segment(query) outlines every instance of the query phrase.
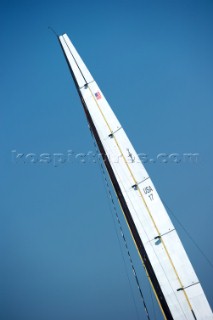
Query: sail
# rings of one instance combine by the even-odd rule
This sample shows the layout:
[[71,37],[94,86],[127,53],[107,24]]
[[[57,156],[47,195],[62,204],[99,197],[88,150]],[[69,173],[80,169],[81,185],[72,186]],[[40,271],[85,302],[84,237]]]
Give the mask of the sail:
[[109,105],[102,92],[66,34],[59,36],[59,40],[72,75],[90,126],[102,155],[107,170],[115,190],[138,251],[162,312],[165,319],[190,320],[213,320],[213,315],[210,307],[197,276],[184,249],[173,224],[169,217],[151,180],[133,146],[127,136],[123,128]]

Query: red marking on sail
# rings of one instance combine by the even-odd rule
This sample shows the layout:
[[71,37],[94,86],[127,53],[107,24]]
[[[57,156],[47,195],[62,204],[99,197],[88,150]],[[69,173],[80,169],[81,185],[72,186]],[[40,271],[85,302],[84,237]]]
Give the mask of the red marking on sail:
[[101,99],[101,95],[100,92],[96,92],[95,95],[95,96],[97,100]]

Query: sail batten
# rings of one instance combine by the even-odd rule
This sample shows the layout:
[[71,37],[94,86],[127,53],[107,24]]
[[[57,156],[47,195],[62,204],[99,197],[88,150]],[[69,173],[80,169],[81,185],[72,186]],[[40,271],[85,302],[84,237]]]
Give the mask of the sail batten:
[[104,158],[106,167],[116,192],[139,253],[151,281],[152,286],[154,290],[163,313],[166,319],[208,320],[213,319],[212,312],[198,279],[174,227],[146,170],[120,123],[109,105],[102,92],[74,47],[67,35],[59,36],[59,40],[62,47],[80,96],[89,123],[92,128],[101,153]]

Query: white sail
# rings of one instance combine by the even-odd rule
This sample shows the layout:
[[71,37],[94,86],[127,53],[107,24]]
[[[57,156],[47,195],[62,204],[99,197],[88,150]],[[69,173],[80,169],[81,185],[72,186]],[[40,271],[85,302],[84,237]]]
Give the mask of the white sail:
[[102,92],[93,78],[66,34],[63,34],[59,39],[71,71],[88,119],[94,133],[100,149],[106,154],[105,163],[116,191],[134,239],[146,270],[149,276],[152,287],[156,294],[157,299],[165,319],[186,320],[213,320],[213,315],[210,307],[200,283],[190,262],[174,227],[163,205],[151,180],[126,134],[105,98]]

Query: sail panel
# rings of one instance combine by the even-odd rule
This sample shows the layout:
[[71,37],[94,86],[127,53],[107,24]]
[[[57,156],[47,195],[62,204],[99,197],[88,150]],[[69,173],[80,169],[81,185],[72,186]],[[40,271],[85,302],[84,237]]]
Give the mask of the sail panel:
[[[108,103],[100,89],[95,81],[93,83],[89,84],[87,89],[83,88],[82,87],[81,91],[90,113],[93,117],[96,128],[98,128],[102,139],[111,141],[108,143],[113,143],[114,136],[119,146],[119,153],[120,157],[123,157],[130,167],[131,165],[131,170],[135,179],[132,179],[132,186],[136,183],[141,183],[145,179],[149,177],[145,169],[142,165],[139,157],[133,147],[121,125]],[[102,129],[102,126],[106,127],[108,130]],[[99,121],[100,116],[102,117],[102,122]],[[98,117],[98,119],[95,118]]]
[[168,263],[168,259],[167,255],[163,246],[156,240],[155,242],[150,242],[145,244],[145,248],[148,255],[151,261],[156,275],[163,291],[164,295],[172,313],[173,318],[182,320],[183,319],[191,320],[195,320],[192,313],[183,291],[178,292],[177,289],[179,286],[179,282],[171,264]]
[[174,230],[174,226],[171,221],[159,196],[151,180],[152,179],[147,179],[140,184],[138,186],[140,192],[139,193],[142,199],[146,206],[147,212],[153,224],[153,226],[155,230],[155,237],[158,237],[163,235],[173,230]]
[[[90,90],[93,96],[97,111],[98,111],[102,114],[103,118],[107,119],[111,119],[110,124],[108,123],[109,134],[112,134],[121,128],[121,125],[117,118],[117,117],[114,116],[114,113],[110,107],[109,109],[109,105],[104,95],[99,87],[96,82],[92,82],[89,86],[89,90]],[[105,137],[108,138],[108,135]],[[105,121],[106,123],[108,122],[106,121]]]
[[200,284],[196,284],[196,285],[186,288],[186,291],[192,305],[192,307],[198,320],[212,320],[213,317],[211,309],[207,300],[204,294],[203,295],[203,290]]
[[[162,240],[164,241],[164,244],[168,251],[171,259],[172,260],[178,275],[179,275],[183,288],[187,287],[191,285],[199,282],[199,281],[190,262],[179,238],[176,231],[175,230],[162,236]],[[181,289],[181,287],[177,288],[175,289]],[[161,242],[160,245],[162,244]]]

